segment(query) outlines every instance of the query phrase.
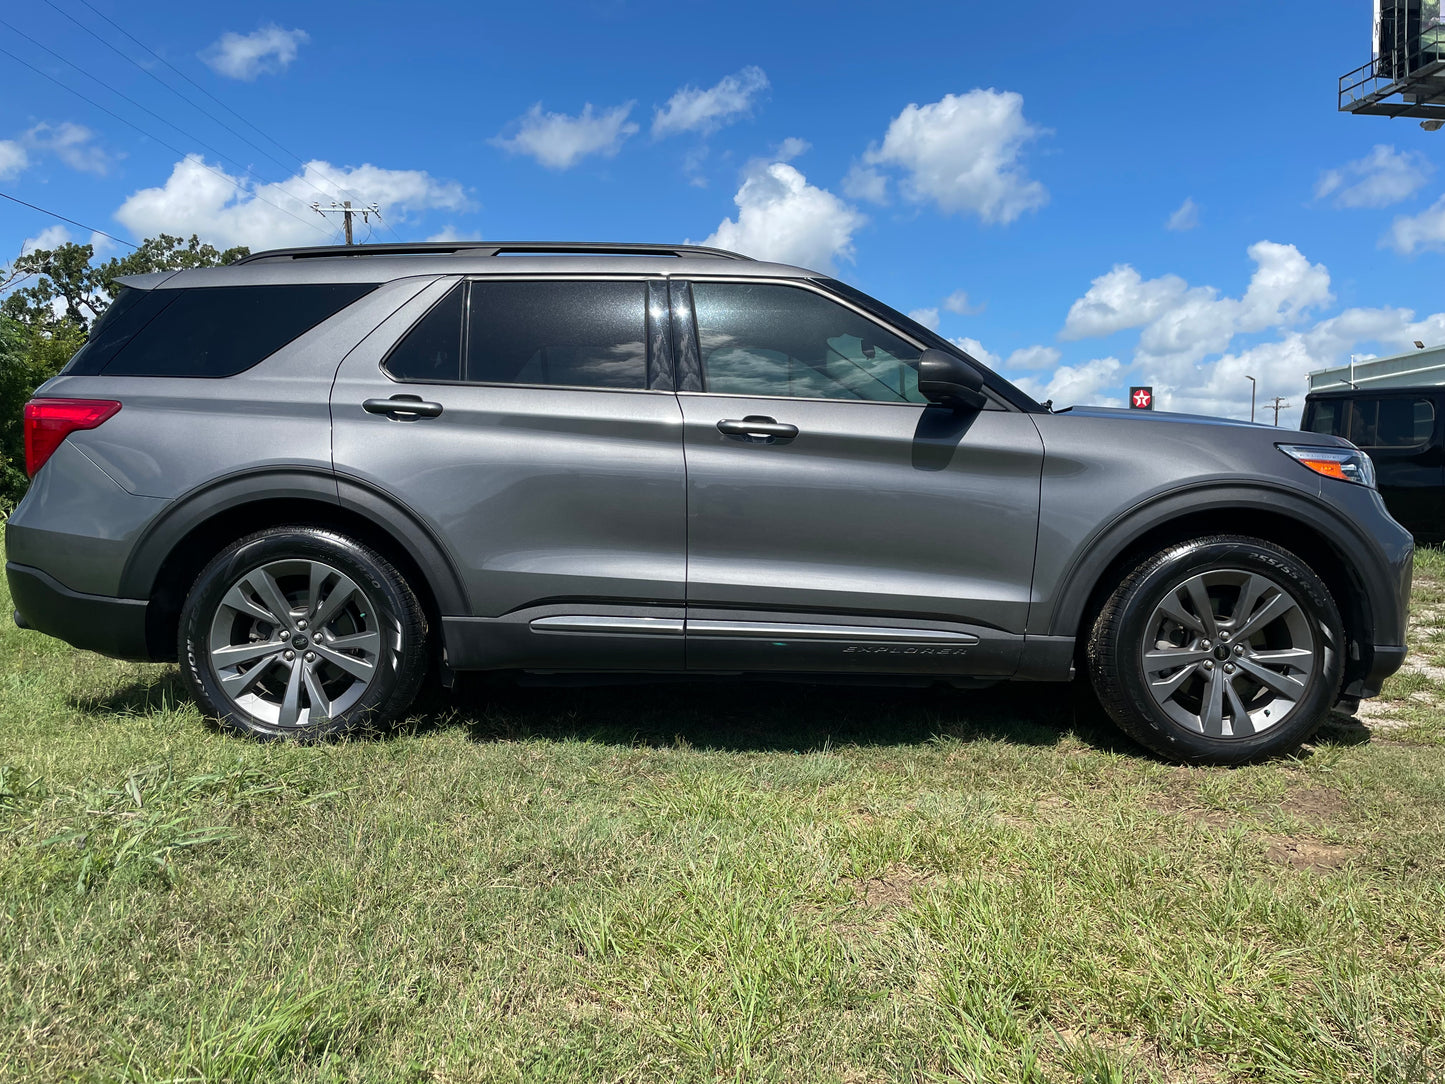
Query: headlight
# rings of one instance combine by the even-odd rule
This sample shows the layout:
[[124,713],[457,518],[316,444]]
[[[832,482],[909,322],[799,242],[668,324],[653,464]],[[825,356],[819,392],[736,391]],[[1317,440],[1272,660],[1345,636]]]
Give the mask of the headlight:
[[1327,447],[1277,444],[1277,448],[1314,472],[1323,476],[1376,488],[1376,478],[1373,463],[1366,453],[1351,447]]

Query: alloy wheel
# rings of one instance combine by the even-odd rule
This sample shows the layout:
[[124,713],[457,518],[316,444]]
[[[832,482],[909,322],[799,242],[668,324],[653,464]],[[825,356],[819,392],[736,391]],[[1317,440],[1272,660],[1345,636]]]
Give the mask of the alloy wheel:
[[1239,569],[1217,569],[1192,576],[1168,590],[1146,623],[1141,652],[1146,687],[1161,709],[1179,725],[1210,738],[1247,738],[1283,723],[1306,696],[1319,666],[1314,628],[1298,600],[1286,588],[1263,574]]
[[237,708],[266,723],[282,727],[304,728],[341,715],[359,701],[376,677],[387,637],[392,650],[399,649],[399,630],[384,630],[377,608],[368,592],[343,572],[321,560],[293,559],[273,561],[246,572],[225,592],[211,623],[207,654],[223,691]]

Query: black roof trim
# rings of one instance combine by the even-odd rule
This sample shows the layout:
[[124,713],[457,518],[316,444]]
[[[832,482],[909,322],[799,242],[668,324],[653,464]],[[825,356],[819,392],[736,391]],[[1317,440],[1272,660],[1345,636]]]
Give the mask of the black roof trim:
[[617,255],[709,258],[750,261],[751,257],[721,249],[692,245],[586,242],[449,242],[387,243],[303,247],[268,250],[254,253],[234,262],[233,266],[268,261],[369,256],[493,256],[507,254],[528,255]]

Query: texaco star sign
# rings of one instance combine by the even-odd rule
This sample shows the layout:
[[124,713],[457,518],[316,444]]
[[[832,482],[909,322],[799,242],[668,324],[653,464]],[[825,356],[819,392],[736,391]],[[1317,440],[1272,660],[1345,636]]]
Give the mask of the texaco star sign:
[[1131,391],[1131,405],[1133,409],[1151,410],[1153,401],[1152,387],[1133,387]]

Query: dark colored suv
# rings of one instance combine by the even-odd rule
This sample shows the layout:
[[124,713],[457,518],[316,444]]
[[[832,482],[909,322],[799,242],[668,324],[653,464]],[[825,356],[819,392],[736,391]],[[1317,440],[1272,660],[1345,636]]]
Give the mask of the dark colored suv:
[[1082,666],[1112,718],[1144,744],[1180,761],[1235,762],[1296,747],[1338,700],[1373,695],[1402,661],[1413,541],[1385,512],[1366,458],[1346,441],[1212,419],[1042,406],[932,332],[856,290],[815,272],[690,246],[465,243],[287,250],[256,254],[228,267],[132,277],[71,363],[25,409],[30,491],[8,522],[8,573],[20,624],[119,658],[176,659],[204,712],[255,736],[313,738],[388,722],[406,711],[427,669],[831,676],[896,679],[1069,681]]
[[1344,389],[1309,393],[1302,424],[1303,430],[1346,438],[1370,456],[1376,468],[1378,487],[1391,515],[1421,542],[1445,543],[1445,386],[1428,386],[1370,389]]

